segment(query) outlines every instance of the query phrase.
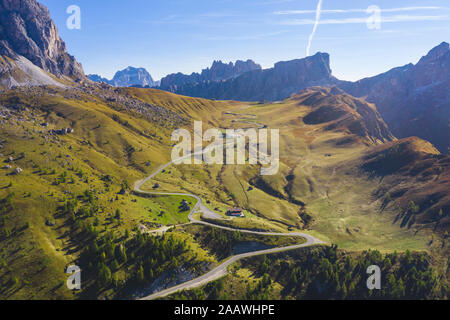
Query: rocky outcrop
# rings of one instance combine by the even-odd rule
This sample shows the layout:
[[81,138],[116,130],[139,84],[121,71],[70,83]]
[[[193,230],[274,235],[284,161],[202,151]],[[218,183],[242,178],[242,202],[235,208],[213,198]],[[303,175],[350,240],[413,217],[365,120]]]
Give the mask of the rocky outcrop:
[[196,97],[210,98],[226,100],[255,101],[267,100],[272,101],[281,100],[287,98],[294,93],[311,86],[321,86],[333,84],[336,80],[332,77],[329,62],[329,55],[325,53],[317,53],[316,55],[302,59],[276,63],[274,68],[263,70],[259,68],[225,80],[215,81],[195,81],[196,77],[201,80],[203,74],[210,74],[212,70],[202,72],[202,75],[191,75],[185,82],[181,81],[181,76],[175,77],[178,81],[176,85],[169,87],[164,78],[161,82],[161,88],[176,93]]
[[95,82],[103,82],[111,85],[117,87],[152,87],[156,84],[149,72],[144,68],[135,68],[130,66],[125,69],[117,72],[111,81],[98,75],[88,75],[89,79]]
[[35,0],[0,0],[0,54],[15,60],[21,57],[24,57],[35,65],[48,72],[58,77],[66,76],[75,79],[79,79],[84,78],[84,73],[82,67],[75,59],[75,58],[67,53],[65,44],[60,38],[56,27],[51,18],[47,8]]
[[262,70],[261,66],[250,60],[244,61],[238,60],[235,63],[231,62],[226,64],[221,61],[214,61],[211,68],[204,69],[201,73],[193,73],[190,75],[186,75],[181,73],[171,74],[161,79],[160,89],[174,92],[183,90],[183,86],[196,85],[194,84],[216,82],[223,81],[235,78],[247,72],[258,70]]
[[416,136],[431,142],[442,152],[450,153],[450,128],[449,124],[450,114],[450,51],[448,43],[444,42],[434,48],[415,65],[411,64],[396,68],[380,75],[355,82],[340,82],[339,86],[352,95],[359,97],[365,97],[367,101],[375,103],[379,111],[395,135],[400,138]]

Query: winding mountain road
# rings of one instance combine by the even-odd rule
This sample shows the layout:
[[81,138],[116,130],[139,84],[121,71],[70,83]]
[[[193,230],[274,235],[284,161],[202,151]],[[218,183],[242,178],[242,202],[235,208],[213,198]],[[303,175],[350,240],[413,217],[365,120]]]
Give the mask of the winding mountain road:
[[277,253],[285,251],[293,250],[318,244],[323,243],[319,240],[321,242],[314,242],[318,240],[313,238],[302,244],[278,248],[275,248],[236,255],[229,258],[224,262],[206,274],[192,280],[175,286],[152,294],[148,296],[141,299],[142,300],[151,300],[164,297],[179,291],[192,289],[201,286],[218,279],[226,275],[227,273],[227,268],[232,264],[237,261],[245,258],[268,254]]
[[[320,244],[326,243],[308,234],[298,232],[294,233],[283,233],[255,231],[228,227],[207,222],[194,218],[194,213],[198,211],[203,212],[204,216],[210,218],[219,220],[223,218],[219,215],[204,205],[201,198],[196,195],[187,193],[155,192],[145,191],[141,189],[143,185],[153,178],[158,174],[174,163],[174,160],[163,165],[145,179],[137,181],[134,186],[134,190],[138,193],[153,195],[172,195],[194,197],[197,201],[196,205],[191,210],[188,216],[190,223],[199,224],[215,228],[231,231],[236,231],[253,234],[271,236],[291,236],[304,238],[307,241],[301,244],[256,251],[232,256],[207,273],[192,280],[152,294],[140,299],[143,300],[152,300],[157,298],[161,298],[179,291],[191,289],[204,285],[212,281],[219,279],[227,274],[227,268],[232,264],[237,261],[245,258],[287,251]],[[206,152],[208,148],[207,146],[202,152],[190,154],[176,160],[177,161],[193,156],[197,156]]]

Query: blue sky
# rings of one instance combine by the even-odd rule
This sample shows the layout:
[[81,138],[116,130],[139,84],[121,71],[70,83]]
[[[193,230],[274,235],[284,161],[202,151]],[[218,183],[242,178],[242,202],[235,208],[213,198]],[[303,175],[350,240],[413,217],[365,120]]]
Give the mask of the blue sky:
[[[239,59],[252,59],[266,68],[272,67],[275,62],[305,57],[309,39],[315,23],[318,0],[107,0],[38,0],[48,8],[70,53],[82,63],[86,73],[95,73],[111,78],[115,72],[128,66],[144,67],[157,79],[174,72],[190,73],[210,66],[213,60],[232,61]],[[327,52],[331,55],[331,65],[334,75],[343,80],[355,80],[380,73],[394,67],[417,61],[433,47],[444,41],[450,42],[450,2],[446,0],[413,0],[409,1],[391,0],[362,0],[356,1],[322,0],[320,20],[311,42],[310,53]],[[69,5],[78,5],[81,10],[81,30],[69,30],[66,26],[67,15],[66,10]],[[372,4],[382,9],[380,29],[369,29],[365,21],[370,15],[365,11]]]

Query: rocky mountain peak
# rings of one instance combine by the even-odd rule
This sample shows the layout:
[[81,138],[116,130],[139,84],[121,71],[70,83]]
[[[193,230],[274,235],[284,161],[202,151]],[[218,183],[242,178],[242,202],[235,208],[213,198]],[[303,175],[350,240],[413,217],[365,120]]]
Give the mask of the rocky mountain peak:
[[152,77],[148,71],[144,68],[137,68],[129,66],[125,69],[117,72],[111,82],[114,86],[121,87],[137,86],[148,87],[152,87],[155,83]]
[[140,87],[152,87],[156,85],[156,84],[149,72],[144,68],[137,68],[130,66],[118,72],[117,71],[112,80],[109,80],[100,76],[96,74],[92,74],[88,75],[89,79],[95,82],[104,82],[117,87],[131,87],[135,86]]
[[261,66],[257,64],[250,59],[246,61],[238,60],[234,63],[230,61],[228,64],[224,63],[220,60],[215,60],[210,68],[204,69],[201,74],[200,79],[202,81],[220,81],[229,79],[234,78],[246,72],[257,70],[262,70]]
[[84,73],[82,67],[75,59],[75,58],[67,53],[65,44],[59,36],[57,29],[51,18],[47,8],[35,0],[0,0],[0,54],[11,58],[15,60],[21,56],[24,57],[40,68],[59,77],[66,76],[77,79],[84,78]]
[[419,64],[432,62],[440,59],[444,56],[450,52],[450,48],[449,43],[445,42],[442,42],[441,44],[431,49],[427,55],[421,58],[419,62]]

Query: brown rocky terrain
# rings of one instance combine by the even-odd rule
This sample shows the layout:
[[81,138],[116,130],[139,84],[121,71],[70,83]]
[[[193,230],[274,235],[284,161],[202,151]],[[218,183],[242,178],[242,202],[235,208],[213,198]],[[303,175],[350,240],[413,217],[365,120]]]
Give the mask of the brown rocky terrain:
[[387,143],[371,149],[362,157],[360,167],[365,171],[370,172],[374,180],[380,180],[376,193],[377,197],[383,199],[383,206],[398,206],[398,214],[394,222],[400,223],[402,227],[421,226],[431,226],[434,230],[444,233],[450,226],[450,196],[448,192],[450,188],[450,156],[441,154],[435,147],[428,142],[415,137],[404,139]]
[[292,96],[292,100],[298,101],[300,105],[311,107],[312,111],[303,118],[304,123],[309,125],[326,124],[325,130],[344,130],[363,138],[367,138],[375,142],[384,142],[391,141],[395,139],[374,105],[370,104],[363,100],[352,97],[336,87],[328,88],[309,88],[299,93]]

